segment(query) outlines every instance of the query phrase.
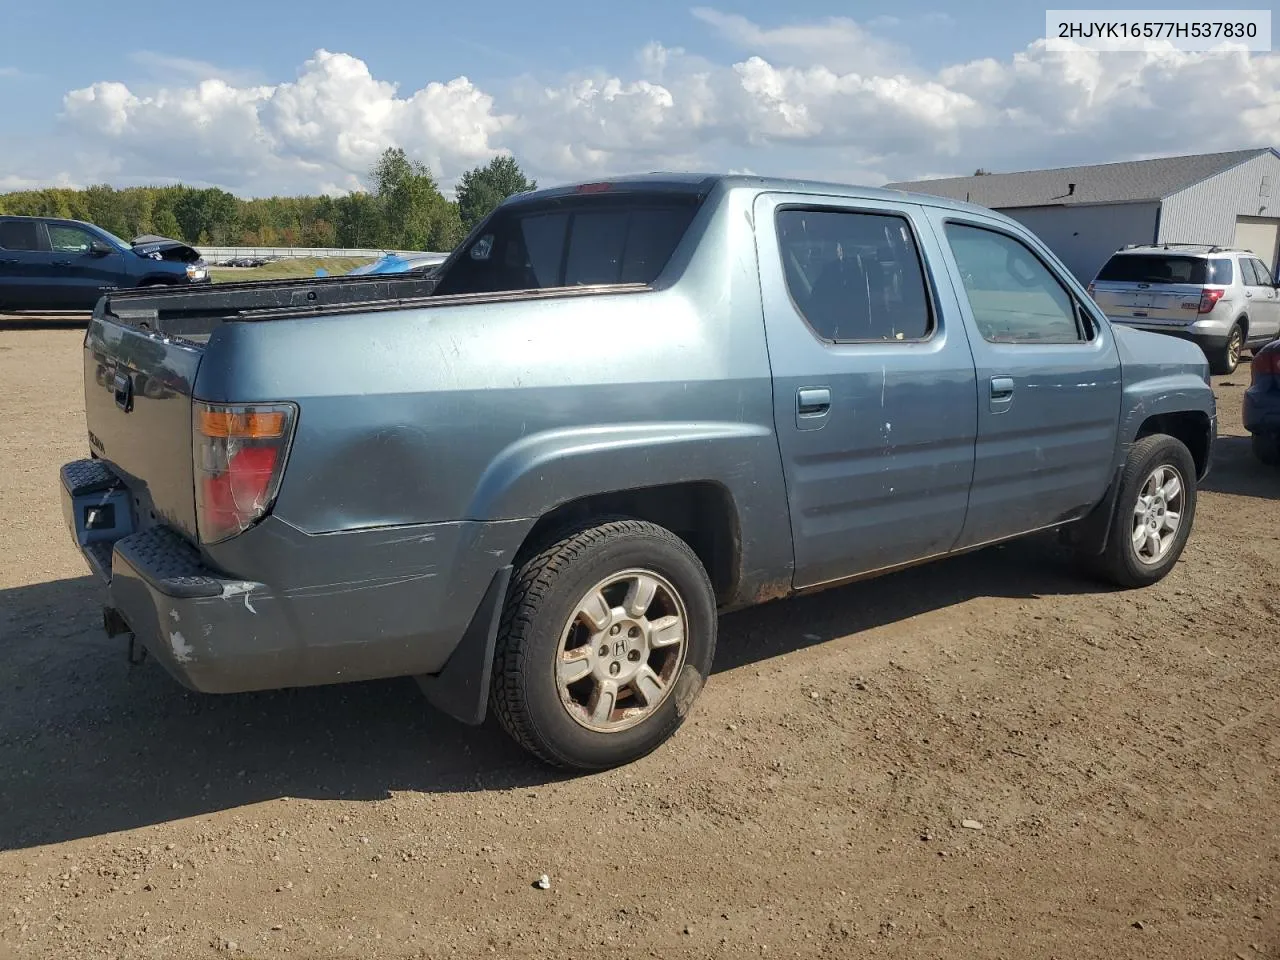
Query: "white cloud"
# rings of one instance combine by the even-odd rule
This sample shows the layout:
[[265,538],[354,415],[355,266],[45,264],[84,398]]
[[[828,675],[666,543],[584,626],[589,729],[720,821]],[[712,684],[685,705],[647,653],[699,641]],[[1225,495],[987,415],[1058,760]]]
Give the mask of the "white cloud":
[[22,76],[23,72],[19,68],[12,66],[0,66],[0,78],[16,78]]
[[163,81],[174,80],[197,82],[208,79],[222,80],[230,84],[243,85],[261,82],[260,72],[255,70],[222,67],[207,61],[170,55],[150,50],[138,50],[129,54],[130,61],[146,69],[154,76]]
[[944,12],[928,12],[923,14],[910,16],[905,18],[894,15],[879,15],[867,21],[866,26],[872,29],[895,29],[905,26],[922,26],[926,27],[952,25],[955,21],[953,16]]
[[789,65],[807,65],[818,64],[837,71],[860,70],[902,70],[910,61],[907,49],[876,36],[854,20],[843,17],[832,17],[820,21],[765,28],[742,16],[706,7],[694,7],[693,16],[710,26],[726,39],[750,53],[767,57],[773,62]]
[[65,95],[63,119],[82,134],[102,139],[123,158],[136,176],[181,176],[255,192],[298,189],[353,189],[386,146],[398,145],[439,172],[455,176],[462,168],[490,157],[496,149],[489,139],[509,122],[493,110],[493,99],[464,78],[429,85],[403,98],[393,83],[375,79],[364,62],[347,54],[321,50],[303,65],[296,80],[275,85],[236,86],[221,79],[207,79],[190,86],[165,87],[144,96],[117,82],[100,82]]
[[767,28],[737,15],[699,7],[694,17],[743,51],[733,62],[714,62],[687,50],[652,41],[639,50],[631,75],[580,71],[541,81],[527,76],[500,88],[482,89],[463,76],[404,92],[352,55],[319,50],[288,83],[240,83],[214,76],[144,90],[106,81],[69,92],[64,99],[64,129],[81,149],[57,154],[58,166],[10,168],[0,153],[0,174],[38,180],[70,166],[77,179],[106,175],[115,183],[165,179],[218,184],[245,193],[354,190],[384,147],[395,143],[430,166],[447,186],[467,168],[508,150],[542,183],[656,169],[735,169],[873,183],[937,173],[1019,169],[1268,144],[1280,129],[1280,56],[1275,54],[1051,52],[1041,39],[1007,58],[972,60],[925,72],[863,26],[844,18]]

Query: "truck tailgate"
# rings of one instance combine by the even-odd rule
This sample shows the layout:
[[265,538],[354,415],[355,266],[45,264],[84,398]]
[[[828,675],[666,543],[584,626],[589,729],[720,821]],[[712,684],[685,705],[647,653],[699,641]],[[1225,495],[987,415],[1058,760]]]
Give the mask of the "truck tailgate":
[[85,408],[90,445],[97,457],[107,462],[126,483],[134,500],[139,530],[159,520],[195,541],[196,529],[192,450],[191,394],[203,351],[199,343],[162,335],[141,324],[122,321],[105,312],[101,301],[90,323],[85,341]]

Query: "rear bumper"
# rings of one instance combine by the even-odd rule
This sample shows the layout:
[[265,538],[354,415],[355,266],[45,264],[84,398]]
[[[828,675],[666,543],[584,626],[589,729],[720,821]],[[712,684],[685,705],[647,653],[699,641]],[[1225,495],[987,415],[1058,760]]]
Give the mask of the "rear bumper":
[[184,686],[206,693],[229,693],[406,676],[434,676],[445,670],[463,638],[477,621],[485,626],[483,642],[492,643],[493,606],[504,598],[491,587],[499,580],[505,585],[511,557],[529,526],[523,523],[435,524],[310,536],[272,517],[219,548],[245,561],[227,568],[262,570],[256,578],[234,577],[211,565],[191,543],[163,525],[135,532],[129,511],[130,493],[100,460],[70,463],[62,468],[62,496],[65,521],[91,569],[108,585],[108,604],[147,650]]

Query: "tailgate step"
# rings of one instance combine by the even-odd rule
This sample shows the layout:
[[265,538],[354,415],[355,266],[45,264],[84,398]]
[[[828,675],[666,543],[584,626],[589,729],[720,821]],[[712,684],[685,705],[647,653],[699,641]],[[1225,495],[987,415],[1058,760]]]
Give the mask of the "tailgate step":
[[83,459],[65,465],[62,469],[62,481],[73,497],[92,493],[109,491],[123,485],[120,478],[101,461],[96,459]]
[[114,546],[115,551],[136,570],[140,572],[164,595],[182,598],[201,598],[221,595],[226,581],[205,565],[196,548],[177,534],[165,527],[157,526],[117,541]]

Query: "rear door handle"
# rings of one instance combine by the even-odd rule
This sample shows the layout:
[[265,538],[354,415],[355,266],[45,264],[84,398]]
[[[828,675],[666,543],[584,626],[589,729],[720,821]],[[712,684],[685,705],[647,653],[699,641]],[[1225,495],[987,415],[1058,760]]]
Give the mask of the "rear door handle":
[[1004,412],[1010,407],[1013,398],[1015,382],[1012,377],[1003,376],[991,377],[990,384],[990,407],[993,412],[1000,413]]
[[828,387],[806,387],[798,389],[796,397],[795,418],[797,430],[817,430],[824,426],[831,407],[831,395]]
[[54,260],[52,262],[54,266],[67,267],[71,265],[71,260]]
[[800,388],[797,393],[797,415],[807,417],[823,415],[829,411],[831,403],[830,392],[828,388],[823,387],[819,388]]
[[1252,291],[1246,289],[1245,294],[1246,298],[1253,298],[1254,295]]

